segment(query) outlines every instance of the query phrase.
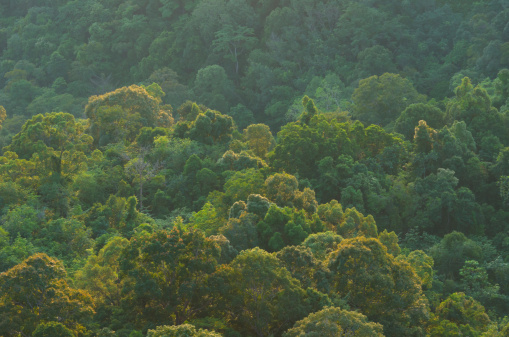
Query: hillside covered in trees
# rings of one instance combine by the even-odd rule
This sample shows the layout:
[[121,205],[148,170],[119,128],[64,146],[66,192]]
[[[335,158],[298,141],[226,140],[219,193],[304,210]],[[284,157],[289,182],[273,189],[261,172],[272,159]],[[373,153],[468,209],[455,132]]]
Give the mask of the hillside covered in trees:
[[279,336],[468,336],[482,337],[509,336],[509,16],[507,0],[479,1],[435,0],[191,0],[24,0],[0,2],[0,336],[66,337]]

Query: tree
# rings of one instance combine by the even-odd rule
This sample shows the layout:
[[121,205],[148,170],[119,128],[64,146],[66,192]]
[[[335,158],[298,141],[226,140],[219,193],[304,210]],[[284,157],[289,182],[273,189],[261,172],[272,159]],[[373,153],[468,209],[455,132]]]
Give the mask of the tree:
[[319,217],[324,223],[326,228],[331,231],[337,231],[342,218],[344,214],[342,205],[336,200],[332,200],[325,204],[321,204],[318,206],[317,213]]
[[254,35],[254,29],[243,26],[237,26],[235,27],[230,24],[225,24],[220,30],[215,33],[216,40],[212,41],[215,52],[229,52],[229,55],[225,56],[235,64],[235,74],[239,74],[239,58],[245,49],[249,49],[257,42],[257,38]]
[[56,322],[49,322],[47,323],[42,323],[37,326],[32,335],[34,337],[75,337],[75,334],[63,324]]
[[303,288],[314,288],[323,291],[329,290],[328,284],[329,274],[320,261],[315,258],[310,248],[301,245],[297,246],[286,246],[275,254],[278,259],[282,262],[284,267],[290,272],[293,277],[299,280]]
[[27,205],[21,205],[21,206],[13,208],[7,212],[7,213],[2,219],[2,227],[9,232],[10,237],[14,238],[19,235],[24,238],[32,239],[32,235],[39,227],[41,223],[41,219],[40,217],[42,214],[38,210],[31,206]]
[[372,215],[365,216],[354,208],[346,209],[340,221],[339,225],[336,229],[336,232],[344,238],[351,238],[363,236],[364,237],[374,238],[378,237],[378,230],[374,219]]
[[38,187],[43,200],[61,216],[67,215],[69,204],[69,193],[67,189],[68,184],[73,180],[74,176],[85,170],[86,166],[86,156],[91,150],[92,138],[85,133],[86,125],[81,121],[75,119],[73,115],[66,113],[50,113],[43,115],[36,115],[24,124],[21,131],[14,137],[10,145],[6,147],[6,151],[13,151],[21,158],[30,159],[35,167],[35,171],[41,178]]
[[[4,246],[0,250],[0,272],[5,271],[13,267],[18,264],[22,263],[25,259],[39,251],[30,241],[18,235],[11,243]],[[7,233],[2,233],[2,241],[7,243],[8,237]]]
[[232,203],[240,200],[247,201],[249,196],[255,194],[263,194],[265,188],[264,183],[264,178],[261,172],[253,168],[249,169],[236,172],[225,182],[224,187],[225,193],[230,202]]
[[238,250],[233,247],[230,242],[224,235],[220,234],[219,235],[215,235],[208,237],[211,239],[218,245],[221,251],[221,254],[219,260],[218,258],[218,263],[221,264],[227,264],[231,262],[238,254]]
[[314,102],[314,101],[307,96],[304,96],[302,100],[302,104],[304,108],[304,110],[301,115],[300,115],[298,120],[304,124],[308,124],[308,126],[310,122],[312,117],[316,116],[319,112],[319,111]]
[[354,104],[354,116],[360,120],[369,124],[376,124],[384,126],[396,120],[409,104],[423,102],[424,96],[419,94],[414,88],[410,81],[396,74],[385,73],[379,77],[375,75],[360,81],[352,96]]
[[229,114],[234,120],[239,130],[242,130],[246,128],[250,125],[255,123],[255,119],[252,111],[244,105],[240,103],[230,109]]
[[338,336],[367,337],[383,337],[383,326],[377,323],[369,322],[366,316],[360,313],[333,307],[329,307],[315,313],[311,314],[305,318],[295,323],[294,327],[283,334],[283,337],[334,337]]
[[437,272],[443,275],[448,279],[459,280],[459,271],[464,265],[465,261],[470,260],[482,260],[482,248],[479,244],[472,240],[467,238],[464,234],[453,230],[453,232],[445,235],[441,241],[430,249],[430,254],[434,261]]
[[263,159],[266,158],[266,154],[275,146],[275,141],[270,130],[268,126],[264,124],[252,124],[247,127],[244,131],[244,135],[246,139],[248,145],[255,155]]
[[170,231],[160,230],[149,235],[132,238],[120,257],[120,277],[125,283],[122,291],[124,307],[130,318],[140,327],[170,323],[178,325],[197,317],[211,305],[212,298],[208,285],[208,279],[215,270],[220,253],[219,247],[212,239],[206,238],[201,231],[191,229],[184,231],[176,226]]
[[358,62],[357,66],[359,69],[360,74],[359,75],[363,77],[368,76],[378,75],[379,76],[385,73],[395,73],[397,69],[395,65],[392,60],[393,56],[391,52],[386,48],[380,45],[375,45],[375,46],[366,48],[357,54],[357,58]]
[[265,182],[266,188],[266,192],[268,199],[274,201],[278,206],[282,207],[289,206],[293,206],[292,202],[298,192],[298,182],[295,176],[289,174],[283,173],[276,173],[267,178]]
[[382,244],[383,243],[386,246],[388,253],[392,254],[395,257],[397,257],[401,251],[401,249],[398,244],[398,237],[395,232],[389,232],[386,230],[382,231],[384,232],[379,233],[378,238]]
[[498,72],[497,78],[495,82],[496,95],[493,103],[495,107],[500,108],[505,105],[509,108],[509,69],[503,69]]
[[420,280],[411,267],[406,263],[395,260],[393,256],[387,253],[385,246],[377,239],[361,237],[343,240],[339,245],[337,250],[329,255],[328,266],[332,274],[332,289],[342,296],[347,296],[348,303],[352,309],[358,309],[371,320],[383,324],[386,335],[424,335],[423,324],[429,314],[427,304],[420,286]]
[[485,268],[481,267],[477,261],[473,260],[467,260],[464,266],[459,270],[466,295],[471,296],[483,304],[487,305],[499,296],[499,286],[491,284],[488,279],[488,274]]
[[418,196],[416,199],[418,207],[417,213],[408,221],[411,228],[416,226],[425,229],[430,229],[435,233],[440,233],[444,235],[452,231],[456,230],[470,234],[481,234],[484,232],[481,209],[480,205],[475,201],[475,197],[471,190],[465,187],[457,187],[459,180],[454,176],[454,171],[447,169],[439,168],[436,174],[431,174],[423,179],[417,179],[414,184],[414,191]]
[[446,106],[446,117],[449,123],[455,120],[466,122],[468,129],[472,134],[477,143],[480,143],[481,138],[487,134],[486,130],[489,130],[492,134],[496,136],[505,144],[509,141],[505,132],[507,121],[505,117],[492,106],[491,99],[486,90],[478,85],[474,87],[471,82],[470,78],[464,77],[459,85],[455,90],[455,97],[450,100]]
[[[430,323],[430,336],[459,336],[463,335],[468,336],[481,336],[481,333],[487,329],[490,320],[483,306],[477,301],[463,293],[453,293],[444,300],[436,309],[436,316]],[[448,334],[444,333],[448,330]]]
[[299,184],[295,176],[285,173],[277,173],[270,176],[265,180],[266,194],[268,199],[274,201],[279,207],[293,207],[304,210],[309,214],[313,214],[316,210],[318,206],[314,191],[306,187],[302,192],[298,188]]
[[75,219],[70,219],[61,218],[49,221],[41,226],[35,234],[33,242],[39,247],[52,256],[56,256],[68,263],[78,260],[86,258],[88,249],[92,247],[93,242],[91,239],[91,229],[85,227],[84,223]]
[[203,113],[199,113],[194,121],[190,122],[181,122],[176,125],[175,130],[176,135],[181,138],[189,138],[209,145],[225,143],[231,140],[234,129],[233,119],[229,116],[220,113],[219,111],[207,110]]
[[445,114],[438,108],[429,104],[419,103],[412,104],[407,107],[396,120],[394,127],[394,131],[398,132],[404,135],[407,140],[413,139],[415,132],[415,128],[419,123],[419,121],[424,120],[431,128],[438,129],[442,128],[445,123]]
[[259,245],[258,234],[256,226],[260,218],[256,215],[251,213],[242,212],[238,218],[232,217],[229,218],[225,226],[220,229],[220,231],[231,243],[239,252],[247,249],[251,249]]
[[5,121],[6,117],[7,117],[5,108],[2,106],[0,106],[0,131],[2,128],[2,123]]
[[201,210],[193,214],[189,220],[189,225],[202,231],[206,236],[215,235],[219,233],[219,228],[223,226],[225,220],[218,215],[216,210],[213,205],[208,201],[202,208]]
[[253,156],[253,154],[242,150],[239,154],[231,150],[227,150],[219,160],[218,163],[225,170],[238,171],[251,168],[258,169],[264,168],[268,166],[265,161],[264,161],[258,157]]
[[138,156],[130,160],[125,166],[125,171],[128,176],[133,178],[133,181],[137,181],[139,185],[139,210],[143,212],[143,188],[144,184],[154,177],[161,168],[161,164],[157,162],[153,164],[146,160],[146,155],[148,151],[145,149],[141,149]]
[[266,214],[262,221],[258,222],[257,227],[260,240],[260,246],[272,251],[277,251],[288,245],[298,245],[310,234],[314,231],[319,231],[323,229],[323,226],[318,218],[309,216],[305,211],[287,207],[280,208],[272,203]]
[[203,329],[196,329],[194,325],[188,324],[184,324],[176,326],[159,326],[155,329],[147,331],[147,337],[221,337],[221,334]]
[[93,137],[95,146],[104,146],[111,142],[125,141],[132,142],[136,137],[142,127],[167,127],[173,124],[173,119],[169,110],[164,106],[159,106],[159,101],[140,86],[132,85],[132,86],[120,88],[112,92],[107,93],[103,95],[90,97],[88,103],[85,108],[85,114],[90,120],[90,125],[89,132]]
[[44,254],[39,253],[30,257],[23,262],[0,275],[0,333],[5,336],[30,335],[40,323],[53,321],[57,320],[76,334],[85,330],[82,324],[86,323],[92,316],[94,312],[93,301],[91,297],[87,292],[71,288],[65,280],[66,272],[61,262]]
[[326,232],[312,234],[307,237],[302,244],[305,247],[309,248],[317,259],[324,261],[328,254],[336,250],[339,244],[343,239],[341,236],[329,231]]
[[420,250],[415,250],[406,255],[398,255],[396,260],[405,261],[411,265],[417,275],[421,280],[421,284],[427,288],[425,289],[431,289],[434,275],[434,271],[433,269],[434,263],[433,258],[427,255],[424,251]]
[[224,288],[222,293],[220,310],[226,318],[230,321],[232,326],[243,335],[254,335],[262,337],[280,333],[290,327],[295,321],[304,317],[312,310],[317,308],[318,303],[312,303],[306,300],[307,294],[300,286],[300,282],[293,278],[276,257],[258,248],[244,250],[230,263],[228,267],[222,270],[220,275],[224,283]]
[[[165,94],[163,101],[170,104],[175,107],[180,106],[187,99],[188,95],[188,88],[184,85],[179,82],[179,77],[177,73],[173,70],[165,66],[161,68],[156,70],[150,75],[149,80],[150,81],[159,85]],[[154,60],[160,63],[163,57],[158,55],[157,59]],[[166,42],[164,38],[158,41],[166,46]],[[163,51],[166,55],[166,48],[163,47]],[[157,39],[151,44],[157,44]],[[168,35],[167,32],[163,32],[162,34]],[[171,3],[171,0],[165,0]]]
[[252,213],[256,215],[260,218],[264,218],[271,205],[269,200],[266,198],[258,194],[252,194],[248,196],[246,207],[247,212]]
[[143,223],[151,223],[154,221],[148,216],[136,210],[138,201],[134,195],[128,198],[118,197],[114,195],[110,195],[105,204],[96,203],[85,213],[81,215],[87,227],[92,229],[94,238],[110,232],[119,232],[129,236],[132,235],[132,230]]
[[128,240],[119,236],[115,236],[109,240],[106,244],[97,254],[93,254],[89,256],[85,264],[75,275],[76,285],[85,290],[91,294],[98,304],[112,306],[120,306],[122,288],[124,283],[119,281],[120,263],[120,259],[123,249],[129,244]]
[[201,103],[211,108],[225,113],[229,110],[231,97],[233,93],[233,83],[228,78],[224,68],[219,65],[210,65],[199,70],[198,71],[194,83],[193,92],[196,98],[197,102]]
[[[290,123],[282,127],[277,137],[278,141],[276,146],[272,152],[268,155],[272,167],[278,170],[283,170],[291,174],[299,173],[299,176],[306,178],[312,177],[316,172],[315,163],[318,159],[320,155],[326,156],[326,152],[321,152],[319,145],[324,142],[317,131],[307,125],[302,125],[299,123]],[[341,130],[334,130],[336,135],[341,136]],[[334,149],[334,143],[331,141],[331,148]],[[339,148],[342,145],[338,144]]]
[[81,162],[73,163],[78,159],[84,160],[79,157],[91,150],[92,139],[85,132],[86,125],[81,121],[75,119],[71,114],[54,112],[43,115],[36,115],[24,124],[21,131],[13,138],[12,143],[5,149],[8,151],[16,152],[20,158],[29,159],[35,154],[56,174],[60,174],[64,175],[72,173],[79,169]]

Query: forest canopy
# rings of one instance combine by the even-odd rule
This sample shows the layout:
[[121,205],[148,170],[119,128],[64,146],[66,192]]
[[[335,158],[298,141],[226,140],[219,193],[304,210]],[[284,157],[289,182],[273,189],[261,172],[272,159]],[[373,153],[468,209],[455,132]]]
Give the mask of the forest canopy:
[[245,336],[506,336],[509,332],[509,7],[504,0],[476,1],[431,0],[418,1],[284,0],[107,0],[25,0],[0,3],[0,336],[68,337]]

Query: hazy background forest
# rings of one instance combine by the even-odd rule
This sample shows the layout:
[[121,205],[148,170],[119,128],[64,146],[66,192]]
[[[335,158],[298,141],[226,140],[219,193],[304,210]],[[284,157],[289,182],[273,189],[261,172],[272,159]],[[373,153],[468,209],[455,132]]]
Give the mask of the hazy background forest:
[[509,0],[400,0],[8,0],[0,3],[0,336],[68,337],[275,336],[509,336]]

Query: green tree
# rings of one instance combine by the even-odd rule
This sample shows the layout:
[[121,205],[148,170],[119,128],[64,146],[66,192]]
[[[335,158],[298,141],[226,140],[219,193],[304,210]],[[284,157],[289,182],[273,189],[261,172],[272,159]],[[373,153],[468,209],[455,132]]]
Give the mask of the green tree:
[[436,308],[436,316],[431,321],[429,331],[431,336],[481,336],[482,332],[486,330],[490,321],[489,317],[485,312],[484,307],[477,301],[463,293],[453,293]]
[[92,138],[85,133],[86,126],[83,121],[75,120],[74,116],[67,113],[51,113],[44,115],[38,115],[27,121],[20,132],[14,137],[10,145],[5,150],[16,152],[20,158],[31,159],[36,168],[37,175],[41,176],[41,183],[38,187],[43,200],[61,216],[67,215],[69,204],[69,192],[67,188],[70,181],[78,174],[86,169],[86,156],[91,150]]
[[7,117],[5,108],[2,106],[0,106],[0,131],[2,128],[2,123],[5,121],[6,117]]
[[86,125],[81,121],[77,120],[71,115],[67,113],[54,113],[35,116],[24,124],[21,131],[13,138],[12,143],[5,149],[8,151],[16,152],[20,158],[30,159],[35,153],[48,168],[50,172],[52,171],[56,174],[67,175],[75,172],[80,169],[80,165],[83,165],[83,154],[90,152],[92,140],[85,132]]
[[507,136],[504,130],[507,124],[505,117],[501,114],[492,106],[490,97],[485,89],[479,86],[474,87],[468,77],[464,77],[460,85],[455,90],[455,97],[449,101],[446,107],[446,117],[450,123],[456,120],[466,122],[469,131],[471,131],[477,143],[480,143],[482,136],[486,135],[488,129],[494,135],[501,139],[504,144],[508,141]]
[[495,87],[496,95],[493,103],[496,107],[500,109],[504,105],[508,106],[509,92],[509,69],[503,69],[499,71],[499,72],[495,81]]
[[239,57],[243,54],[244,50],[253,48],[251,46],[257,43],[257,39],[254,35],[254,29],[243,26],[237,26],[235,27],[230,24],[225,24],[222,28],[215,33],[216,40],[212,41],[215,52],[229,52],[225,57],[231,60],[235,66],[235,74],[239,74]]
[[258,248],[242,251],[221,273],[225,287],[221,297],[224,306],[220,309],[235,329],[245,335],[267,336],[280,333],[290,327],[295,321],[304,317],[313,309],[313,305],[306,300],[307,294],[300,286],[300,282],[293,278],[276,257]]
[[120,264],[120,258],[123,250],[129,243],[127,239],[117,236],[115,236],[108,241],[105,246],[101,248],[97,254],[93,254],[89,256],[84,266],[76,272],[75,277],[76,285],[90,293],[96,301],[98,305],[120,306],[122,288],[124,284],[119,278]]
[[298,245],[315,229],[321,230],[323,226],[313,226],[319,220],[315,218],[311,219],[308,217],[304,210],[293,209],[288,207],[280,208],[273,204],[271,205],[264,218],[257,225],[260,241],[260,246],[272,251],[277,251],[281,249],[286,245]]
[[91,229],[85,227],[84,223],[75,219],[70,219],[60,218],[58,219],[49,221],[39,228],[35,235],[33,241],[36,246],[41,247],[44,251],[52,256],[56,256],[68,263],[74,260],[84,259],[87,255],[87,251],[92,247]]
[[282,262],[284,267],[290,272],[293,277],[300,281],[302,287],[307,288],[311,287],[321,291],[325,291],[329,290],[328,284],[329,274],[320,261],[315,258],[310,248],[300,245],[298,246],[286,246],[275,254],[278,259]]
[[439,168],[437,173],[429,175],[423,179],[417,179],[414,184],[414,191],[418,196],[416,201],[419,208],[413,218],[408,220],[410,227],[417,227],[437,233],[445,234],[455,230],[461,231],[470,234],[481,234],[484,232],[481,209],[479,204],[475,202],[475,197],[471,190],[465,187],[457,187],[459,181],[454,175],[454,171],[447,169]]
[[151,330],[149,329],[147,333],[147,337],[221,337],[221,334],[203,329],[196,329],[194,325],[188,324],[182,324],[177,326],[159,326],[155,329]]
[[[18,264],[22,263],[25,259],[39,251],[29,240],[22,237],[18,235],[12,242],[12,243],[4,245],[0,250],[0,271],[2,272],[7,270],[13,267]],[[9,236],[2,233],[2,241],[5,240],[6,244]]]
[[389,232],[386,230],[382,231],[384,232],[379,233],[378,238],[382,244],[386,246],[388,253],[392,254],[395,257],[397,257],[401,251],[401,249],[398,244],[399,239],[395,232]]
[[305,318],[295,323],[294,327],[288,330],[283,336],[286,337],[337,337],[335,336],[383,337],[383,326],[377,323],[369,322],[367,318],[363,314],[356,312],[344,310],[339,308],[330,307],[311,314]]
[[210,65],[199,70],[198,71],[194,83],[193,92],[197,101],[211,108],[225,113],[229,111],[230,105],[229,101],[230,101],[233,91],[233,83],[228,78],[224,68],[219,65]]
[[261,158],[266,158],[266,154],[275,146],[275,141],[270,130],[268,126],[264,124],[252,124],[247,127],[244,131],[244,135],[246,139],[248,145],[255,155]]
[[220,249],[212,239],[205,238],[201,231],[191,230],[183,231],[176,226],[170,231],[160,230],[149,235],[132,238],[120,258],[120,278],[124,280],[123,295],[123,303],[130,316],[139,327],[172,323],[178,325],[196,317],[205,311],[211,303],[211,298],[208,285],[208,279],[215,270],[220,253]]
[[351,238],[363,236],[369,238],[378,238],[378,230],[374,219],[372,215],[365,216],[354,208],[346,209],[340,221],[339,225],[336,229],[336,232],[340,235],[345,238]]
[[[188,87],[180,83],[178,74],[173,70],[165,66],[154,71],[149,77],[149,81],[153,83],[157,83],[165,94],[163,100],[166,103],[172,104],[175,107],[179,106],[184,103],[188,96]],[[152,42],[152,45],[157,44],[162,44],[163,46],[161,51],[166,57],[167,53],[166,46],[167,40],[163,38],[157,41],[157,39]],[[160,62],[164,60],[164,56],[160,56],[156,56],[153,61]],[[169,35],[167,31],[160,34],[163,35]],[[173,0],[165,0],[171,2]]]
[[324,222],[325,226],[328,230],[335,231],[337,230],[342,219],[344,214],[342,205],[336,200],[332,200],[325,204],[320,204],[318,207],[317,213],[320,219]]
[[83,324],[90,320],[94,312],[93,301],[90,295],[83,291],[71,288],[66,281],[66,272],[61,262],[44,254],[35,254],[23,262],[0,275],[0,333],[5,336],[30,335],[40,323],[51,321],[58,317],[59,321],[76,334],[85,330]]
[[193,214],[189,220],[189,224],[190,226],[201,230],[207,236],[214,235],[218,234],[219,230],[224,224],[225,219],[220,216],[214,207],[210,202],[207,202],[202,208],[201,210]]
[[412,104],[407,107],[396,120],[394,127],[394,131],[398,132],[404,135],[407,140],[413,139],[415,132],[415,128],[419,123],[422,120],[426,121],[426,124],[435,129],[439,129],[443,127],[445,123],[445,114],[438,108],[429,104],[419,103]]
[[455,231],[446,235],[445,235],[441,241],[430,249],[430,254],[434,261],[437,272],[443,275],[450,279],[459,280],[459,272],[466,260],[482,260],[483,256],[482,247],[474,241],[468,238],[462,233]]
[[135,85],[121,88],[103,95],[90,97],[88,103],[85,108],[85,113],[90,121],[89,133],[94,137],[94,146],[104,146],[112,142],[125,141],[132,142],[136,137],[142,127],[167,127],[171,125],[173,121],[170,111],[164,106],[160,106],[158,100],[147,92],[144,88]]
[[358,65],[357,65],[360,71],[359,75],[363,77],[368,76],[378,75],[379,76],[385,73],[395,73],[397,69],[395,65],[392,60],[393,56],[391,52],[386,48],[380,45],[375,45],[375,46],[366,48],[357,54]]
[[144,200],[143,192],[143,188],[144,184],[150,181],[157,173],[161,168],[160,162],[152,163],[146,159],[146,149],[141,149],[136,157],[132,159],[126,164],[124,168],[126,175],[130,177],[139,184],[139,188],[138,192],[139,204],[139,210],[143,212],[143,198]]
[[258,170],[253,168],[249,169],[236,172],[225,182],[224,187],[225,192],[226,196],[232,203],[240,200],[247,201],[249,196],[255,194],[264,194],[265,187],[264,184],[264,179],[262,173]]
[[12,209],[8,211],[6,215],[2,217],[2,227],[7,231],[12,239],[19,235],[20,237],[31,239],[34,232],[40,228],[41,222],[41,213],[35,208],[31,206],[27,205],[22,205]]
[[427,288],[427,289],[431,289],[434,275],[434,271],[433,269],[434,263],[433,258],[427,255],[424,251],[420,250],[415,250],[406,255],[398,255],[397,260],[405,261],[411,265],[417,275],[421,280],[421,284]]
[[84,222],[87,227],[92,229],[94,238],[109,232],[119,232],[129,236],[132,235],[132,230],[143,223],[151,223],[154,221],[148,216],[142,213],[137,210],[137,200],[135,196],[132,196],[128,198],[118,197],[111,194],[104,204],[95,203],[86,213],[84,213],[79,217],[84,220]]
[[231,243],[233,247],[239,251],[242,251],[247,249],[251,249],[259,245],[257,226],[259,219],[257,215],[250,213],[242,212],[238,218],[230,216],[225,226],[221,227],[220,231]]
[[343,239],[341,236],[329,231],[325,232],[319,233],[309,235],[303,242],[302,245],[310,249],[315,257],[323,261],[325,260],[328,254],[336,250],[339,244]]
[[414,88],[410,81],[396,74],[385,73],[379,77],[375,75],[360,81],[352,96],[354,104],[354,116],[360,120],[369,124],[378,124],[384,126],[396,120],[409,104],[423,102],[424,96],[419,94]]
[[316,211],[318,204],[316,200],[314,191],[306,187],[302,192],[298,188],[299,184],[295,176],[285,173],[277,173],[270,176],[265,180],[266,194],[267,198],[275,202],[279,207],[295,207],[299,209],[304,209],[309,215]]
[[332,288],[341,296],[347,296],[348,303],[352,309],[359,309],[371,320],[383,324],[386,335],[424,335],[423,325],[429,313],[426,301],[420,286],[420,280],[411,267],[406,263],[395,260],[393,256],[387,252],[386,248],[378,239],[361,237],[350,239],[345,239],[339,245],[337,250],[329,255],[328,266],[333,276],[332,281]]
[[194,121],[190,122],[181,122],[176,125],[175,130],[176,135],[181,138],[189,138],[208,145],[226,143],[231,140],[234,129],[234,125],[233,120],[230,116],[224,115],[217,111],[207,110],[203,113],[199,113]]
[[63,324],[56,322],[49,322],[47,323],[42,323],[37,326],[32,335],[34,337],[75,337],[75,334]]
[[467,260],[464,265],[459,271],[465,292],[465,294],[474,298],[485,305],[491,304],[499,295],[499,286],[491,284],[491,283],[488,279],[488,274],[485,268],[481,267],[478,261],[472,260]]

